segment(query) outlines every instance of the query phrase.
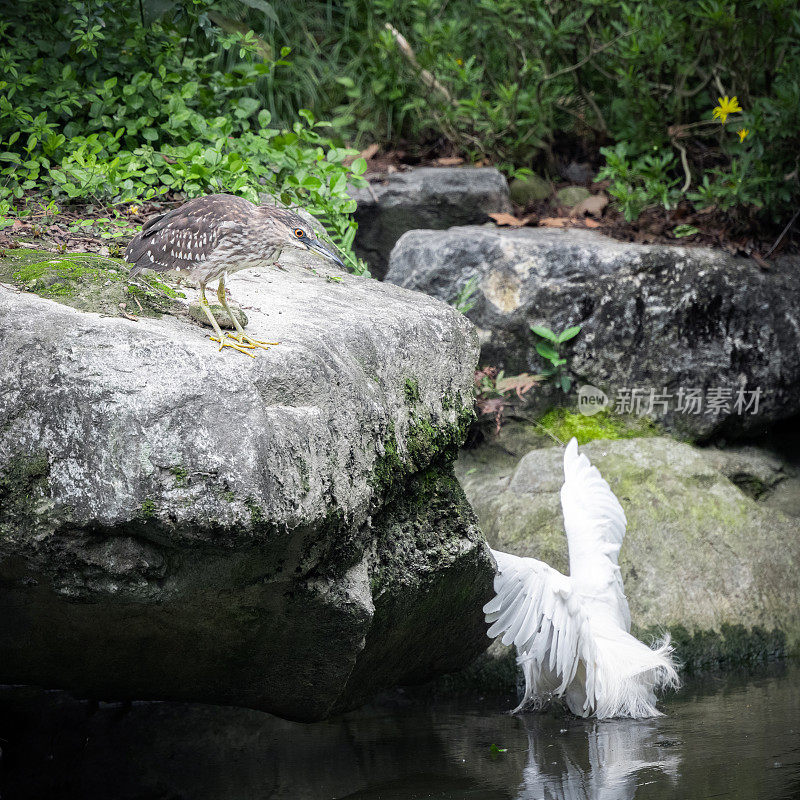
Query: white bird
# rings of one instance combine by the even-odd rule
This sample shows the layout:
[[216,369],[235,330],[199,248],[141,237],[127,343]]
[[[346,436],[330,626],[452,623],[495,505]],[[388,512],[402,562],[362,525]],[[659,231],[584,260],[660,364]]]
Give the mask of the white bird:
[[617,560],[627,524],[623,509],[607,483],[585,455],[579,454],[574,437],[566,447],[561,501],[569,549],[570,577],[565,576],[539,560],[492,551],[499,569],[494,582],[496,596],[484,606],[490,637],[502,636],[503,645],[515,644],[526,681],[525,696],[515,712],[529,706],[539,707],[552,696],[564,697],[571,712],[579,716],[647,718],[662,715],[656,708],[655,689],[679,684],[668,635],[651,649],[630,634],[630,613]]

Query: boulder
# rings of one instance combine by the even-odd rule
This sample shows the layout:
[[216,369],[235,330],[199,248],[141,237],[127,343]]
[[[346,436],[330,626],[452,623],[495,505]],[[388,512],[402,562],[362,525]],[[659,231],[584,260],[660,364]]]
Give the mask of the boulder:
[[[478,277],[477,301],[468,315],[479,329],[483,363],[504,368],[507,373],[536,372],[546,365],[536,351],[531,323],[560,331],[572,325],[583,325],[580,335],[563,348],[571,372],[578,381],[602,388],[619,410],[652,416],[667,427],[693,438],[742,434],[800,413],[800,327],[796,321],[800,284],[800,271],[794,261],[776,261],[769,271],[762,271],[755,262],[710,249],[623,243],[590,231],[571,229],[496,229],[485,227],[458,227],[445,231],[413,231],[404,235],[393,250],[386,280],[451,302],[469,279]],[[698,393],[700,414],[689,400],[690,392]]]
[[[595,440],[581,447],[621,501],[629,523],[619,559],[631,610],[634,632],[644,636],[670,629],[679,645],[679,655],[688,665],[703,666],[717,661],[767,657],[800,649],[800,522],[758,502],[739,489],[721,472],[719,454],[663,436],[622,440]],[[499,550],[541,559],[562,572],[568,572],[568,556],[559,497],[563,476],[561,447],[534,449],[513,464],[503,457],[487,462],[484,451],[464,451],[457,465],[457,473],[491,546]]]
[[371,182],[369,186],[356,188],[350,192],[358,204],[354,216],[359,225],[354,244],[355,252],[367,261],[373,276],[382,279],[387,270],[389,255],[396,242],[406,232],[418,228],[443,229],[456,225],[466,225],[488,222],[488,213],[511,212],[508,187],[504,177],[497,169],[464,167],[443,168],[427,167],[387,175],[381,180]]
[[[475,518],[452,472],[452,462],[472,415],[472,377],[478,350],[472,326],[458,313],[435,299],[324,268],[240,272],[228,281],[232,297],[246,308],[252,335],[281,342],[253,359],[232,351],[221,352],[184,314],[138,313],[131,299],[124,313],[110,302],[97,314],[73,295],[100,286],[102,298],[127,296],[125,264],[92,261],[92,268],[64,267],[58,283],[32,283],[61,302],[0,284],[0,587],[0,682],[64,688],[101,699],[173,699],[245,706],[308,721],[360,704],[382,687],[425,680],[468,662],[487,645],[481,607],[491,594],[493,567]],[[3,274],[30,286],[29,276],[59,269],[60,257],[8,251]]]
[[554,204],[570,208],[576,206],[584,200],[592,195],[585,187],[579,186],[569,186],[561,189],[556,193],[556,203]]
[[515,178],[511,183],[509,187],[509,192],[511,200],[519,206],[526,206],[530,203],[546,199],[551,196],[553,189],[551,183],[535,174],[531,174],[526,176]]

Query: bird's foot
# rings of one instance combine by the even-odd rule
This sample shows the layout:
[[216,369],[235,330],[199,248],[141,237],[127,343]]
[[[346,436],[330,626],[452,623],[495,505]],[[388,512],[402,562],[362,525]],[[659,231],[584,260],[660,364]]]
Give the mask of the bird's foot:
[[230,334],[230,337],[234,339],[242,346],[251,348],[260,347],[264,349],[268,349],[281,343],[277,342],[271,342],[254,339],[243,333]]
[[256,355],[249,351],[255,349],[255,345],[247,344],[239,341],[234,337],[230,335],[223,335],[221,338],[213,336],[209,337],[211,341],[216,342],[220,344],[219,351],[222,351],[224,347],[229,347],[254,359]]

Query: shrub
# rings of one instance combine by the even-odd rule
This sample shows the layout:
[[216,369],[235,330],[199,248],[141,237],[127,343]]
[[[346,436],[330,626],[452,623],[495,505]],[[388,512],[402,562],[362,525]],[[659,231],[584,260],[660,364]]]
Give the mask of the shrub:
[[[526,166],[554,170],[556,148],[566,137],[591,149],[609,142],[626,144],[626,156],[635,167],[643,157],[673,158],[663,166],[663,185],[651,192],[642,173],[632,183],[636,197],[628,213],[665,195],[672,204],[675,187],[685,186],[684,157],[695,193],[710,192],[722,202],[757,207],[774,218],[786,215],[798,193],[798,151],[800,147],[800,7],[792,0],[754,0],[746,3],[706,0],[701,2],[562,0],[452,0],[445,4],[432,0],[347,0],[337,3],[309,0],[298,15],[293,3],[277,4],[258,30],[274,50],[284,41],[303,42],[302,71],[276,71],[269,79],[270,102],[293,96],[320,114],[328,115],[363,142],[431,141],[445,144],[470,158],[486,157],[510,170]],[[711,112],[719,96],[738,97],[744,111],[735,121],[750,133],[742,143],[731,128],[712,120]],[[407,39],[416,61],[405,56],[387,22]],[[259,25],[251,8],[247,23]]]
[[[493,161],[511,173],[522,167],[553,171],[565,140],[593,156],[601,145],[623,144],[630,175],[617,186],[621,197],[630,185],[629,218],[651,203],[673,204],[679,192],[696,203],[750,211],[778,220],[794,210],[798,193],[800,137],[800,7],[792,0],[752,0],[746,3],[597,0],[350,0],[271,3],[264,0],[142,0],[141,4],[110,0],[70,0],[56,5],[40,0],[22,0],[7,9],[0,27],[0,132],[6,165],[15,168],[17,194],[43,188],[52,180],[64,196],[132,181],[125,191],[184,187],[187,194],[223,186],[241,192],[256,179],[293,200],[315,198],[335,215],[347,213],[341,142],[398,144],[403,139]],[[711,118],[718,97],[737,97],[743,110],[724,122]],[[331,125],[298,121],[298,107]],[[275,152],[289,164],[288,172],[271,169]],[[299,187],[285,177],[299,158]],[[407,39],[410,51],[401,47],[393,29]],[[292,44],[291,66],[286,65],[286,43]],[[106,162],[116,162],[109,176],[102,175]],[[5,172],[6,196],[15,179]],[[353,229],[340,222],[340,239]],[[200,151],[170,150],[200,144]],[[749,131],[741,142],[736,129]]]
[[[264,60],[262,46],[251,31],[239,35],[215,33],[202,6],[176,6],[174,12],[145,27],[134,4],[119,1],[74,0],[60,5],[28,0],[13,6],[0,26],[0,62],[9,80],[0,81],[0,160],[0,214],[7,214],[24,199],[92,200],[110,204],[150,198],[173,190],[189,197],[212,192],[231,192],[255,201],[265,191],[288,205],[301,205],[323,220],[353,269],[363,269],[350,253],[355,227],[349,215],[355,207],[347,192],[348,183],[358,183],[366,165],[362,158],[347,164],[358,152],[339,146],[327,133],[331,126],[303,108],[286,128],[272,127],[271,115],[253,95],[258,82],[286,64],[287,48],[276,61]],[[212,48],[237,50],[240,60],[224,71],[213,63],[220,57]]]

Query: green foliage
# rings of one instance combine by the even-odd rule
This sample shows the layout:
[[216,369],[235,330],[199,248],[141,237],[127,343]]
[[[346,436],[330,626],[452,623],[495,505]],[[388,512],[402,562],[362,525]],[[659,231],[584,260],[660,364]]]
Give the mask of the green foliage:
[[753,175],[749,161],[741,160],[733,160],[727,170],[715,168],[704,175],[701,183],[694,192],[688,192],[688,198],[699,208],[714,206],[723,210],[728,210],[738,206],[750,205],[759,208],[765,203],[760,190],[766,179]]
[[598,180],[609,179],[611,183],[607,190],[618,206],[627,221],[634,221],[648,207],[661,206],[667,209],[674,207],[680,198],[680,192],[677,187],[679,179],[671,176],[675,158],[673,153],[662,151],[650,154],[631,160],[628,153],[628,144],[620,143],[613,147],[600,148],[606,159],[606,164],[597,175]]
[[[67,0],[59,4],[24,0],[5,8],[0,35],[0,216],[33,192],[49,200],[96,198],[112,203],[176,189],[189,195],[225,190],[253,197],[261,188],[319,214],[346,251],[353,234],[346,188],[364,164],[344,165],[351,154],[341,143],[435,143],[473,159],[488,158],[513,174],[529,168],[554,172],[556,143],[581,141],[591,152],[601,141],[624,144],[606,151],[613,195],[630,220],[650,205],[673,206],[689,174],[691,202],[784,219],[797,205],[800,143],[800,7],[792,0],[673,2],[669,0],[542,2],[531,0],[355,0],[270,3],[265,0]],[[743,110],[720,122],[710,115],[718,96],[737,96]],[[407,39],[410,54],[387,24]]]
[[475,305],[477,301],[473,296],[477,290],[478,276],[474,276],[468,279],[459,291],[455,301],[451,304],[460,312],[466,315]]
[[[354,270],[362,269],[350,252],[356,228],[349,215],[355,207],[347,192],[348,183],[363,184],[364,159],[346,164],[358,152],[341,146],[329,134],[330,126],[302,108],[283,128],[272,125],[272,116],[255,95],[258,83],[286,64],[287,47],[277,61],[256,60],[261,44],[249,30],[239,36],[221,33],[210,23],[211,3],[161,4],[162,14],[148,27],[142,26],[137,5],[120,1],[77,0],[55,5],[38,0],[26,0],[15,5],[0,24],[0,59],[6,78],[0,84],[0,216],[24,208],[31,198],[64,202],[92,199],[110,204],[146,199],[174,190],[188,197],[214,192],[231,192],[257,202],[261,193],[269,193],[288,206],[302,206],[323,221]],[[240,60],[221,70],[218,50],[237,51]]]
[[549,366],[543,370],[542,375],[548,378],[561,388],[564,393],[569,392],[572,382],[567,372],[567,360],[562,353],[562,345],[572,340],[580,333],[582,326],[572,326],[557,334],[545,326],[531,325],[531,330],[541,341],[536,343],[537,353],[548,362]]
[[[309,0],[299,15],[293,3],[273,4],[274,15],[258,24],[251,10],[247,19],[274,50],[287,40],[295,43],[292,71],[275,71],[268,80],[268,107],[281,116],[286,105],[307,105],[363,142],[442,141],[472,158],[487,157],[511,170],[522,167],[554,169],[553,146],[560,139],[625,142],[628,160],[635,164],[642,156],[673,159],[657,169],[659,180],[636,180],[628,214],[651,203],[674,202],[674,180],[682,187],[685,176],[677,144],[686,149],[693,187],[702,186],[704,173],[717,167],[726,175],[742,154],[750,154],[746,180],[758,180],[740,193],[738,203],[756,205],[773,216],[786,215],[798,193],[797,153],[800,148],[800,7],[792,0],[755,0],[745,3],[711,0],[695,3],[675,3],[670,0],[543,2],[532,0],[380,0],[346,0],[335,4],[322,0]],[[738,96],[744,112],[724,124],[698,125],[709,121],[719,95]],[[408,39],[415,61],[405,55],[386,23]],[[749,137],[740,143],[732,124],[749,129]],[[709,184],[720,181],[712,172]]]

